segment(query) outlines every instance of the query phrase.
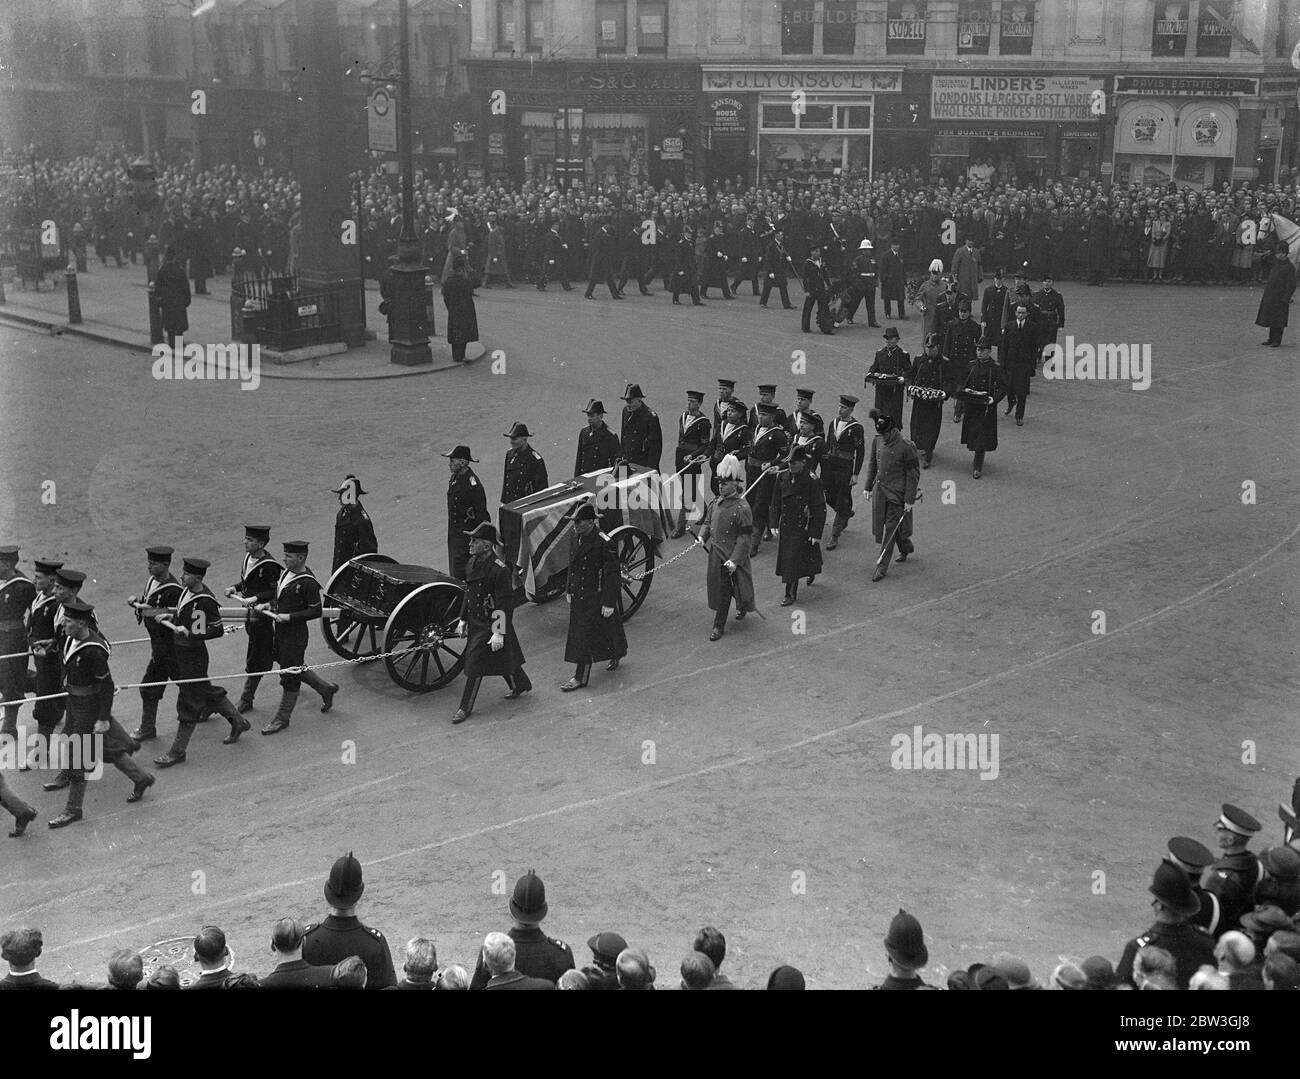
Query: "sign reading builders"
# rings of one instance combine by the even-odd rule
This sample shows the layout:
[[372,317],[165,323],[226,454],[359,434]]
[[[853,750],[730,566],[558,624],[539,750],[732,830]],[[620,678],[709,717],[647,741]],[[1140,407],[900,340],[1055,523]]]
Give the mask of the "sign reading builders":
[[1056,121],[1087,120],[1091,118],[1090,108],[1092,91],[1102,89],[1102,80],[1075,76],[1033,75],[1029,76],[963,75],[959,76],[933,76],[932,81],[931,119],[937,120]]

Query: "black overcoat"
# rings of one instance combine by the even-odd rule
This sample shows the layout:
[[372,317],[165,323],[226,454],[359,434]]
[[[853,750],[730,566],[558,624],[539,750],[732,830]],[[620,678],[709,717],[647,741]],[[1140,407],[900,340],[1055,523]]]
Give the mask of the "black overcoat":
[[[564,661],[575,664],[619,658],[627,654],[627,643],[622,624],[620,566],[612,544],[594,527],[584,536],[574,532],[570,539],[570,556],[567,582],[570,616]],[[602,616],[601,607],[615,607],[614,614],[608,618]]]

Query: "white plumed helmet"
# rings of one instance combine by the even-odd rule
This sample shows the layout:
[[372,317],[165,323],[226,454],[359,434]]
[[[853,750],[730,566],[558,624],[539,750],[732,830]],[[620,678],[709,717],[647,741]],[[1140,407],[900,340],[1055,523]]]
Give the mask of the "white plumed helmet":
[[942,261],[936,258],[929,264],[929,272],[943,272],[944,268]]
[[733,454],[727,454],[721,461],[715,474],[718,481],[729,480],[744,480],[744,469],[739,459]]

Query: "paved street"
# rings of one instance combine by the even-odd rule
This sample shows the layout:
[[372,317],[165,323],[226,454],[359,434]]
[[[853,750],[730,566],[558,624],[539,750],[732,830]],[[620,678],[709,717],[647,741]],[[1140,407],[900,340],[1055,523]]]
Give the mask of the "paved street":
[[[140,806],[125,806],[126,780],[112,770],[88,791],[85,821],[58,833],[43,825],[63,804],[30,773],[11,782],[42,814],[23,841],[0,840],[0,927],[40,925],[47,977],[99,979],[111,951],[225,925],[238,968],[267,969],[266,934],[277,916],[324,914],[321,886],[334,857],[353,849],[366,867],[362,919],[384,931],[395,950],[417,933],[436,939],[440,960],[471,966],[483,933],[509,924],[495,880],[535,868],[548,884],[548,931],[573,943],[581,965],[588,935],[610,928],[648,949],[662,986],[673,985],[693,927],[714,922],[727,934],[730,978],[755,987],[781,962],[797,965],[816,989],[870,985],[888,972],[880,941],[900,905],[922,919],[932,959],[927,981],[1008,948],[1045,974],[1060,955],[1118,957],[1124,940],[1149,924],[1149,877],[1170,835],[1189,834],[1211,844],[1220,801],[1237,802],[1265,822],[1264,847],[1281,833],[1274,811],[1300,769],[1294,703],[1300,683],[1294,598],[1300,554],[1295,326],[1280,350],[1258,348],[1257,289],[1125,286],[1065,284],[1069,331],[1082,342],[1151,342],[1154,385],[1034,381],[1024,428],[1000,421],[1000,446],[976,482],[949,408],[916,517],[917,558],[868,583],[876,552],[862,508],[821,577],[785,610],[769,547],[754,560],[760,611],[712,645],[698,552],[663,571],[628,630],[631,654],[615,675],[596,668],[588,691],[562,695],[565,604],[526,607],[516,621],[536,692],[511,703],[487,680],[469,723],[451,726],[459,688],[410,697],[374,665],[342,670],[336,710],[322,717],[305,693],[289,732],[222,747],[220,719],[199,728],[186,764],[163,773]],[[314,543],[309,562],[324,579],[330,559],[335,486],[348,471],[361,476],[383,553],[445,569],[445,449],[467,441],[495,497],[510,423],[526,420],[554,480],[569,478],[585,400],[599,396],[614,413],[625,381],[640,381],[671,442],[684,391],[730,375],[749,404],[757,382],[776,381],[784,408],[806,382],[829,420],[838,392],[858,392],[881,331],[850,326],[833,337],[799,335],[797,315],[744,298],[674,308],[665,294],[619,302],[524,288],[479,293],[483,344],[505,362],[379,382],[167,383],[152,380],[148,355],[107,345],[0,327],[0,540],[55,558],[91,572],[85,591],[115,640],[139,633],[124,601],[145,579],[144,545],[157,541],[211,559],[214,592],[235,581],[245,521],[271,521],[273,546],[300,535]],[[927,732],[998,734],[999,773],[894,770],[890,739],[919,725]],[[112,655],[117,681],[139,681],[148,650],[126,644]],[[241,670],[242,636],[213,644],[213,672]],[[251,720],[267,722],[279,690],[265,682]],[[133,726],[139,697],[125,691],[115,712]],[[901,325],[904,349],[920,351],[916,317]],[[174,690],[159,712],[165,738],[174,730]],[[333,660],[313,627],[309,661]],[[806,352],[807,375],[789,373],[794,350]],[[1244,482],[1257,485],[1257,505],[1242,505]],[[345,740],[356,742],[356,763],[341,764]]]

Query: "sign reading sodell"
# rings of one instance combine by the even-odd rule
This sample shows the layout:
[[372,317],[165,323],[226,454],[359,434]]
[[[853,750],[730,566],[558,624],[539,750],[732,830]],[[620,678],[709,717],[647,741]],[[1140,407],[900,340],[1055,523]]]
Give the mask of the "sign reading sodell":
[[936,120],[1062,121],[1087,120],[1091,118],[1090,106],[1092,92],[1102,88],[1102,80],[1078,76],[1029,75],[1023,76],[982,75],[934,76],[932,82],[931,119]]

